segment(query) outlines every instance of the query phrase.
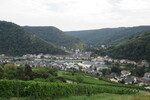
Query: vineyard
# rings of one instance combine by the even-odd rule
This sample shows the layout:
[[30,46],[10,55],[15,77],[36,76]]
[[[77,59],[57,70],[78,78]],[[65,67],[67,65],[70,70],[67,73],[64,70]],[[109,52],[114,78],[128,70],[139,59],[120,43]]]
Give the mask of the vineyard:
[[81,83],[85,83],[86,85],[86,83],[93,84],[100,84],[98,85],[107,84],[111,84],[113,83],[106,82],[102,80],[95,79],[93,79],[97,77],[92,77],[85,75],[85,73],[80,74],[82,75],[78,74],[76,75],[71,75],[69,72],[65,71],[58,71],[58,76],[60,76],[66,79],[66,80],[70,80],[76,82],[77,81],[76,77],[79,75],[81,75],[79,76],[83,79],[83,82]]
[[12,80],[0,80],[0,97],[26,97],[43,98],[41,97],[56,98],[72,96],[85,95],[89,96],[94,94],[105,93],[122,94],[134,94],[138,92],[137,90],[133,89],[126,88],[122,87],[102,86],[92,85],[78,84],[74,84],[56,83],[38,82],[30,81],[26,82],[28,81]]
[[[96,79],[93,77],[85,76],[87,75],[83,74],[80,76],[83,80],[82,83],[84,84],[93,85],[104,86],[108,87],[106,86],[110,87],[108,86],[113,87],[121,87],[119,88],[123,87],[126,88],[139,90],[146,91],[150,92],[150,90],[149,89],[145,89],[143,86],[129,85],[119,83],[115,82],[114,82],[107,80],[99,79],[101,80]],[[59,71],[59,74],[58,75],[66,79],[67,80],[74,81],[72,82],[77,82],[76,75],[73,76],[68,73],[70,72],[63,71]]]

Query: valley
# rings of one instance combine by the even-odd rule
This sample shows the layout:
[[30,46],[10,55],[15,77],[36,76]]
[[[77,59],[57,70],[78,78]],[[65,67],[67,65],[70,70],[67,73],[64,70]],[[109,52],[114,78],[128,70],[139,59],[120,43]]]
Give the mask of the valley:
[[[131,100],[136,97],[136,100],[140,100],[139,97],[145,97],[145,100],[149,97],[141,93],[149,93],[150,89],[150,79],[149,48],[149,31],[149,26],[142,26],[130,28],[101,29],[102,33],[100,32],[96,33],[99,35],[94,35],[93,41],[91,35],[90,42],[86,41],[80,38],[70,34],[79,34],[72,32],[66,33],[54,27],[39,27],[33,27],[28,26],[22,27],[11,22],[1,21],[0,24],[0,31],[1,35],[0,42],[1,46],[0,53],[0,79],[0,87],[1,91],[6,90],[0,93],[0,97],[7,99],[9,98],[14,99],[33,99],[37,98],[42,99],[42,98],[47,99],[74,100],[75,99],[81,100],[85,97],[85,100],[89,100],[92,98],[96,100],[103,99],[113,99],[117,100],[118,99],[127,97]],[[101,40],[102,36],[98,36],[103,34],[103,39],[103,44]],[[94,33],[88,33],[88,32],[83,35],[90,34],[96,34]],[[17,83],[20,87],[15,87]],[[100,40],[94,39],[99,37]],[[86,40],[89,39],[85,36]],[[105,36],[106,33],[109,36]],[[127,37],[122,37],[125,35]]]
[[0,0],[0,100],[150,100],[150,17],[150,0]]

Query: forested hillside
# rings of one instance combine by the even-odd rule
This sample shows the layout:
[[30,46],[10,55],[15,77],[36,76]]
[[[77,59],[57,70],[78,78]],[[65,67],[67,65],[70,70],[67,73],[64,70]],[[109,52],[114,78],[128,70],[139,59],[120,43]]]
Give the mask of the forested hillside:
[[142,60],[146,60],[150,61],[150,32],[146,32],[148,33],[142,34],[140,35],[128,40],[127,41],[111,47],[106,50],[108,51],[104,53],[107,54],[112,57],[114,58],[123,59],[128,59],[137,61]]
[[24,54],[30,53],[35,54],[42,53],[46,54],[44,53],[55,54],[61,54],[65,52],[54,45],[45,41],[30,33],[25,31],[26,30],[24,30],[19,26],[15,24],[10,22],[0,21],[0,54],[5,54],[18,56]]
[[113,28],[108,28],[93,30],[78,31],[66,32],[68,34],[76,37],[84,41],[89,44],[98,46],[103,44],[108,45],[117,44],[121,42],[125,41],[132,37],[137,36],[141,34],[146,33],[144,32],[150,30],[150,26],[139,26],[137,27],[129,27]]
[[85,49],[86,45],[86,44],[79,39],[72,36],[66,34],[62,31],[55,27],[50,26],[46,27],[47,26],[43,27],[34,27],[26,26],[22,28],[26,29],[25,30],[34,34],[47,41],[50,42],[54,43],[55,45],[64,46],[68,48],[68,49],[72,49],[73,47],[73,49],[80,48],[81,50]]

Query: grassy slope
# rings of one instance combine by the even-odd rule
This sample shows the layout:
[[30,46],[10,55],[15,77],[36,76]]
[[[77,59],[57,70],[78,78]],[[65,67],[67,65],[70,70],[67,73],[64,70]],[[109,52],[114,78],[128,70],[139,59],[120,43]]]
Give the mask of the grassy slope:
[[[150,100],[150,93],[141,94],[129,95],[120,95],[116,94],[102,93],[103,94],[99,94],[90,96],[73,96],[65,98],[55,99],[53,100]],[[25,97],[21,98],[14,98],[8,99],[0,98],[0,100],[34,100],[34,98],[30,97]],[[38,100],[40,100],[39,98]],[[49,100],[48,98],[47,100]]]
[[[128,85],[115,82],[114,82],[107,80],[103,79],[105,80],[101,79],[103,80],[98,80],[96,77],[87,75],[84,73],[79,73],[81,74],[78,73],[83,80],[80,84],[82,83],[83,84],[95,85],[102,86],[107,86],[111,88],[112,87],[123,87],[128,88],[137,89],[141,91],[150,91],[150,90],[145,90],[145,88],[139,86],[133,85]],[[75,75],[73,77],[70,72],[64,71],[58,71],[58,76],[60,76],[66,79],[67,81],[68,79],[70,84],[70,82],[73,83],[71,82],[76,83],[77,82],[77,78],[75,78],[79,75]]]
[[[90,96],[84,96],[86,95],[80,96],[74,96],[66,97],[58,99],[58,98],[54,100],[149,100],[150,96],[148,93],[148,95],[144,94],[128,95],[111,94],[109,93],[101,93],[103,94],[98,94]],[[111,84],[111,83],[100,80],[97,80],[91,77],[87,77],[83,76],[85,82],[94,83],[96,82],[98,84]],[[71,73],[64,71],[58,71],[58,76],[61,76],[68,79],[68,78],[72,80],[72,79],[75,80],[76,80],[76,75],[74,76],[68,75]],[[16,98],[12,98],[9,100],[33,100],[36,98],[28,97],[23,97],[18,99]],[[6,100],[8,99],[0,98],[0,100]],[[40,100],[39,98],[38,100]],[[48,98],[47,100],[49,100]],[[35,69],[34,70],[35,72]]]
[[[103,81],[104,80],[98,80],[91,77],[86,76],[82,75],[81,76],[83,79],[83,83],[89,83],[93,84],[91,83],[96,84],[111,84],[111,83]],[[76,81],[76,77],[77,75],[72,76],[72,74],[71,76],[69,72],[61,71],[59,71],[58,74],[58,76],[61,76],[68,80],[75,81]]]
[[91,96],[75,96],[67,98],[63,98],[59,100],[150,100],[150,94],[142,94],[136,95],[138,94],[134,95],[124,95],[112,94],[102,93],[104,94],[99,94]]

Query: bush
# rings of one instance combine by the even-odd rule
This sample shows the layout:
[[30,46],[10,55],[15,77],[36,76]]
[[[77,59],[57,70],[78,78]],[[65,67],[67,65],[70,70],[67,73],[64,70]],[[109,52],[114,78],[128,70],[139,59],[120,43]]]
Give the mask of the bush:
[[76,76],[76,80],[78,83],[82,83],[83,81],[83,77],[79,75]]

